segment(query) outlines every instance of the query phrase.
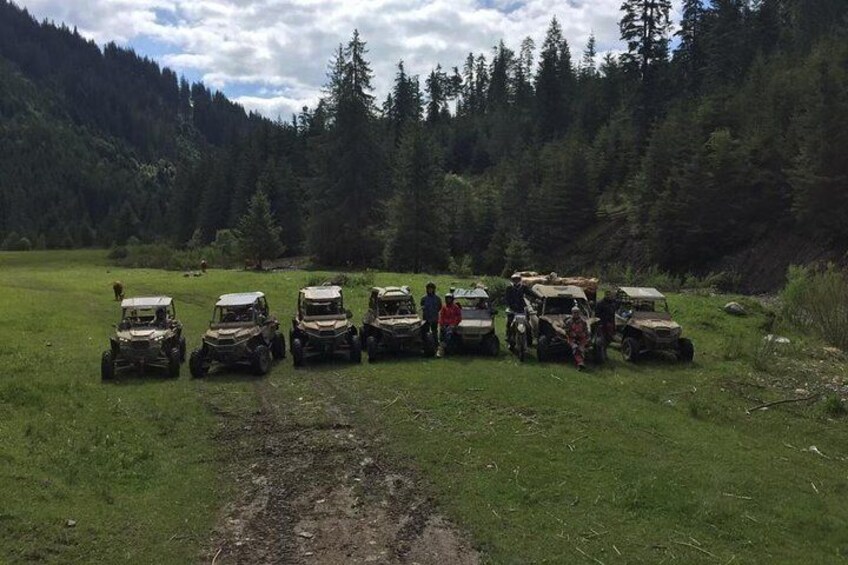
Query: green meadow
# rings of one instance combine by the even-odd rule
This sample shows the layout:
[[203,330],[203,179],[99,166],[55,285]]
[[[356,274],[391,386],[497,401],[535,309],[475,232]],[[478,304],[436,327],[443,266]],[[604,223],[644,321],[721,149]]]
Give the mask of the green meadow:
[[[838,563],[848,561],[848,445],[845,420],[826,399],[787,403],[748,414],[747,409],[765,402],[791,398],[846,374],[845,355],[823,355],[823,344],[782,328],[793,344],[777,351],[761,347],[769,316],[761,305],[743,298],[751,315],[736,319],[720,309],[731,297],[701,293],[670,295],[672,311],[696,346],[695,362],[689,366],[658,358],[630,366],[612,349],[609,363],[581,374],[564,361],[520,364],[505,349],[497,359],[464,355],[441,360],[406,357],[353,366],[341,360],[294,369],[289,358],[275,366],[264,389],[282,409],[296,412],[309,402],[336,403],[367,433],[379,438],[384,457],[413,473],[444,514],[469,535],[486,563]],[[152,372],[101,383],[98,363],[119,313],[110,282],[121,279],[129,296],[166,294],[174,297],[191,348],[198,345],[216,297],[225,292],[262,290],[287,330],[299,288],[321,273],[294,271],[259,273],[212,270],[204,277],[185,277],[178,272],[110,267],[103,251],[0,253],[0,562],[186,563],[200,560],[222,509],[238,487],[224,470],[214,435],[220,424],[210,402],[225,399],[229,410],[253,411],[257,405],[256,376],[218,373],[200,381],[190,379],[187,364],[177,381]],[[376,284],[410,284],[420,296],[428,276],[376,273]],[[366,307],[367,285],[344,289],[358,324]],[[457,279],[439,276],[440,292]]]

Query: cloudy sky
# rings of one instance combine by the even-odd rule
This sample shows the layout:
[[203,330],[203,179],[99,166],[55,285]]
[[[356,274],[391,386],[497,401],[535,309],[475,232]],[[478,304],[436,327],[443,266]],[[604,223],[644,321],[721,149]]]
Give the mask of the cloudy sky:
[[576,59],[591,33],[595,32],[600,52],[621,50],[617,25],[621,0],[17,0],[37,18],[63,22],[102,44],[112,40],[160,62],[193,80],[201,80],[251,109],[275,119],[280,114],[285,120],[305,105],[315,105],[325,81],[328,61],[338,43],[346,41],[356,27],[367,42],[375,75],[376,93],[381,100],[390,86],[397,62],[402,59],[410,73],[425,76],[437,62],[446,68],[460,66],[469,51],[488,53],[501,37],[515,50],[525,36],[531,36],[539,47],[551,17],[557,15]]

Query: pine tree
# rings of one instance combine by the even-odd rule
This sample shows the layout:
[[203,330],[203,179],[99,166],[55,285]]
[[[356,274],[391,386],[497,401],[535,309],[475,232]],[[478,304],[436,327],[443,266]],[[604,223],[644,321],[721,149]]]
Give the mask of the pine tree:
[[417,273],[425,269],[439,269],[445,266],[448,258],[447,227],[442,211],[444,195],[444,175],[437,157],[437,152],[424,130],[411,124],[403,135],[397,156],[393,178],[394,196],[389,204],[388,213],[389,222],[386,239],[385,256],[387,267],[392,270],[410,270]]
[[284,248],[280,240],[281,229],[277,224],[272,214],[269,201],[265,193],[260,190],[251,199],[247,211],[238,223],[237,235],[241,251],[245,258],[256,261],[257,268],[262,269],[263,260],[276,258],[284,252]]
[[627,43],[627,51],[621,57],[625,70],[638,81],[638,88],[635,93],[634,113],[641,137],[646,138],[652,122],[659,113],[663,103],[659,72],[666,62],[668,55],[668,31],[670,27],[669,13],[671,6],[670,0],[625,0],[621,8],[623,15],[619,24],[622,39]]
[[320,262],[330,265],[373,265],[380,255],[379,225],[382,215],[378,205],[381,195],[384,170],[384,157],[376,132],[376,119],[374,114],[370,66],[364,58],[367,50],[358,33],[354,32],[349,44],[336,55],[327,90],[333,98],[331,109],[331,128],[315,146],[314,163],[316,174],[309,206],[310,221],[307,236],[307,248]]
[[621,8],[623,15],[620,23],[621,39],[627,43],[628,50],[622,57],[624,64],[638,74],[639,78],[643,81],[649,80],[657,65],[665,61],[667,57],[668,44],[667,33],[670,27],[669,13],[671,6],[670,0],[625,0]]
[[580,68],[580,73],[582,77],[594,77],[597,73],[596,64],[595,60],[597,56],[596,43],[596,39],[594,33],[591,33],[584,50]]
[[696,94],[699,90],[704,59],[703,31],[705,10],[703,4],[703,0],[684,0],[682,8],[682,17],[679,29],[676,34],[680,42],[675,52],[675,62],[678,66],[683,83],[689,92]]
[[387,116],[392,125],[396,145],[400,143],[402,133],[412,124],[416,124],[420,121],[422,114],[422,98],[417,76],[411,76],[407,75],[404,68],[403,61],[398,63],[398,70],[393,88],[386,105]]
[[448,107],[449,92],[450,86],[448,83],[449,80],[439,64],[425,80],[425,86],[428,100],[427,105],[426,120],[428,124],[433,125],[445,122],[450,118]]
[[542,140],[550,140],[556,138],[567,130],[570,110],[570,87],[573,79],[570,56],[568,45],[562,34],[562,30],[557,19],[553,18],[547,32],[540,54],[539,67],[536,76],[537,127]]

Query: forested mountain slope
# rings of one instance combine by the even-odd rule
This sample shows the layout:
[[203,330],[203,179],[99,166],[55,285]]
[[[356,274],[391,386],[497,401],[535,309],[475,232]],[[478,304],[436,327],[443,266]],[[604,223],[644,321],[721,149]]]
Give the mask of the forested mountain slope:
[[593,39],[579,52],[564,39],[559,22],[551,21],[543,44],[496,45],[490,53],[471,54],[460,68],[435,67],[427,77],[409,76],[400,62],[392,91],[385,101],[374,100],[366,43],[357,33],[333,55],[325,99],[288,123],[275,123],[246,113],[225,98],[112,44],[100,49],[70,30],[36,22],[12,4],[0,0],[0,241],[13,232],[52,247],[162,240],[179,245],[211,243],[219,231],[233,227],[255,190],[265,190],[281,225],[287,253],[309,253],[324,265],[379,266],[388,262],[394,269],[441,270],[465,255],[475,271],[496,273],[525,265],[566,270],[617,263],[659,267],[679,273],[726,269],[748,271],[766,256],[769,286],[786,263],[816,259],[845,260],[848,230],[848,3],[841,0],[686,0],[676,37],[671,36],[668,1],[626,0],[619,29],[628,52],[598,60]]

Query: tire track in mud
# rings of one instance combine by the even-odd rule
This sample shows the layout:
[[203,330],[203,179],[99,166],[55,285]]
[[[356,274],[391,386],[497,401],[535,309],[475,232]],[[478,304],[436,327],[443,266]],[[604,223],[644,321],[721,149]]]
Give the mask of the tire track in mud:
[[434,502],[420,492],[410,474],[389,467],[365,432],[357,430],[330,399],[331,393],[321,389],[320,417],[300,412],[289,403],[284,408],[275,402],[273,386],[266,378],[254,385],[259,408],[245,415],[221,410],[211,399],[208,406],[220,420],[215,438],[221,466],[236,485],[236,496],[225,507],[201,560],[207,563],[281,563],[304,564],[369,563],[437,565],[475,565],[481,560],[475,548],[435,508]]

